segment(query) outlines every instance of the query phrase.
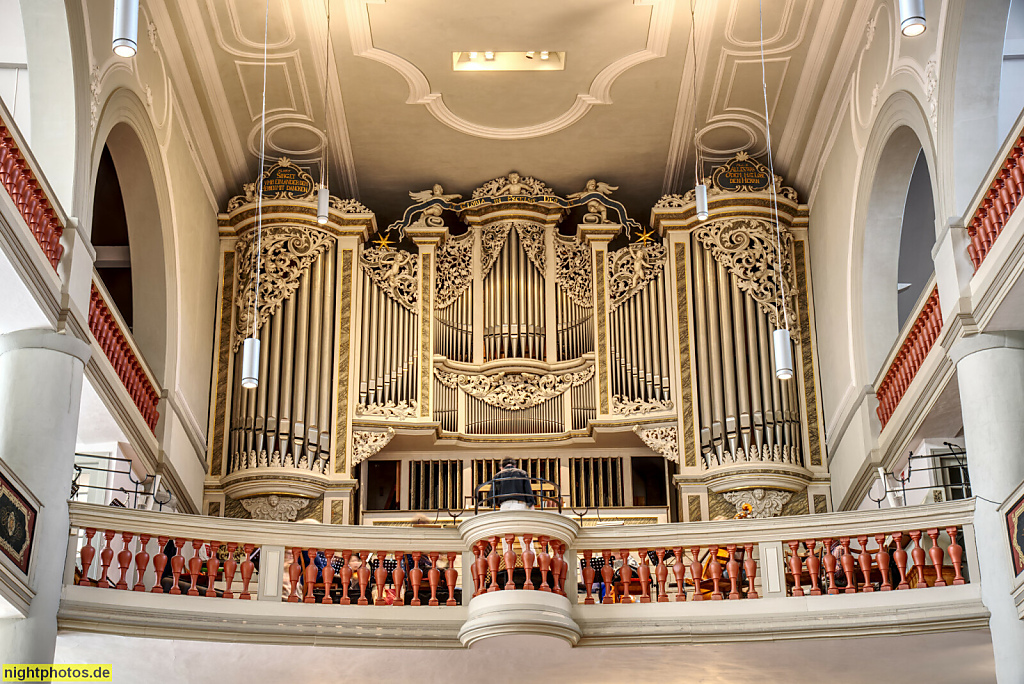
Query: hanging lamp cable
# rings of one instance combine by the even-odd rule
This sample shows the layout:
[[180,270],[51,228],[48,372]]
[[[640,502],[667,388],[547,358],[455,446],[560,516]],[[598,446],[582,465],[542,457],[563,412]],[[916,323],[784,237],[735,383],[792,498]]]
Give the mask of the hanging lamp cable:
[[785,329],[789,332],[790,326],[786,302],[785,282],[782,269],[781,246],[781,235],[777,199],[776,176],[774,172],[771,136],[766,79],[763,30],[763,0],[759,1],[760,58],[762,71],[762,86],[765,109],[765,116],[768,157],[776,243],[777,271]]
[[257,239],[254,260],[255,273],[254,284],[252,331],[252,338],[256,340],[258,320],[257,316],[260,281],[262,238],[262,208],[265,153],[265,132],[267,69],[268,58],[267,54],[270,0],[267,0],[265,11],[265,27],[263,65],[263,80],[260,139],[259,173],[257,183]]
[[697,54],[695,40],[696,33],[695,26],[695,10],[696,0],[690,0],[691,19],[690,36],[690,41],[693,61],[692,78],[692,88],[694,111],[694,135],[695,157],[695,185],[700,185],[702,181],[700,170],[704,167],[701,158],[701,151],[698,139],[697,106]]
[[326,24],[327,35],[325,53],[325,70],[323,103],[324,115],[324,137],[320,184],[322,188],[329,187],[329,153],[328,134],[329,100],[328,93],[331,58],[331,13],[330,0],[325,0]]

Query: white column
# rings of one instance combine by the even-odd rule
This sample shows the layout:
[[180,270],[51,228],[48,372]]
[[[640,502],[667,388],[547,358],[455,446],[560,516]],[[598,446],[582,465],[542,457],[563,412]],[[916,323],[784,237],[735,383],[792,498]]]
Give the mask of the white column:
[[61,595],[69,528],[68,499],[70,495],[84,366],[90,354],[90,347],[76,338],[43,329],[30,329],[0,335],[0,457],[43,504],[37,518],[31,554],[30,582],[35,594],[27,618],[3,621],[0,625],[0,662],[52,664],[57,632],[56,616]]
[[1024,621],[1019,620],[1011,593],[1014,574],[1006,537],[1006,528],[997,508],[1015,487],[1024,480],[1024,458],[1020,457],[1024,439],[1024,331],[990,333],[964,338],[954,345],[949,354],[956,364],[971,486],[976,499],[975,529],[980,570],[982,599],[991,614],[990,625],[998,682],[1024,682]]

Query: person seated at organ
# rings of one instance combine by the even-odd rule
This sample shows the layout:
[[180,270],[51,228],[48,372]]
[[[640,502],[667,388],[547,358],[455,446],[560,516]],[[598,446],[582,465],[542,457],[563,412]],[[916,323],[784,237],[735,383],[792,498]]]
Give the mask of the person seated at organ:
[[[505,458],[502,462],[502,469],[493,477],[491,497],[493,502],[497,502],[501,510],[531,510],[535,508],[537,498],[533,491],[529,475],[523,470],[516,466],[516,460],[512,458]],[[511,546],[503,536],[503,552],[508,553]],[[524,539],[519,537],[520,548],[525,550],[527,546]],[[530,552],[536,553],[532,539],[529,545]]]

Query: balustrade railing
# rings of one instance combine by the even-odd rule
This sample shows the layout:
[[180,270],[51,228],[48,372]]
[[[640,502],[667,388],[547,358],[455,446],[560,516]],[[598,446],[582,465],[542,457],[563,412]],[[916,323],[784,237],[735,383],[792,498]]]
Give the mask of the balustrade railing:
[[1009,139],[1003,147],[988,176],[989,183],[981,189],[972,204],[972,209],[965,222],[970,240],[967,250],[976,272],[986,258],[1014,212],[1024,198],[1024,131],[1018,126],[1016,135]]
[[885,374],[875,390],[879,404],[876,411],[883,428],[888,422],[941,333],[943,323],[937,286],[932,289],[903,341],[888,367]]
[[64,228],[54,201],[49,195],[41,176],[32,167],[31,157],[20,141],[20,137],[10,123],[5,109],[0,105],[0,156],[0,184],[10,196],[51,265],[56,269],[64,250],[60,242]]
[[149,428],[154,431],[160,414],[156,409],[160,396],[155,384],[147,372],[136,351],[122,328],[117,316],[108,304],[99,285],[94,281],[91,290],[88,322],[90,331],[114,369]]

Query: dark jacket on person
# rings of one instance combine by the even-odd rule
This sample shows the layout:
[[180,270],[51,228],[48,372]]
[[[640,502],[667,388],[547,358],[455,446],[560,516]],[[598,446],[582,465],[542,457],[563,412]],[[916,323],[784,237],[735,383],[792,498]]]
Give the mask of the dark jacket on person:
[[529,475],[523,470],[516,468],[505,468],[496,473],[492,481],[492,501],[497,506],[506,501],[520,501],[532,506],[536,506],[536,497],[532,490]]

